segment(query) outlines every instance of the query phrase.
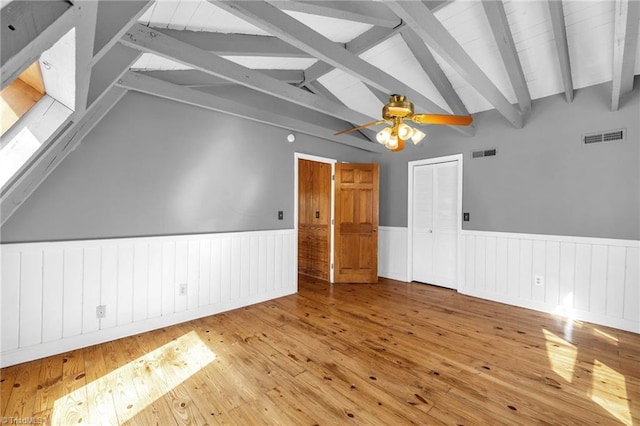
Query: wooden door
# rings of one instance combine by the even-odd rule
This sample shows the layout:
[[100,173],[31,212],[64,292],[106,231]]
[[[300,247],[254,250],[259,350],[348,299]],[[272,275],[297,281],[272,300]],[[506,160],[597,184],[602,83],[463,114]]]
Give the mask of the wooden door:
[[298,269],[300,273],[325,280],[330,280],[330,230],[331,222],[331,180],[332,168],[330,164],[300,159],[298,163]]
[[458,234],[460,215],[458,204],[458,161],[422,165],[413,167],[413,177],[412,240],[413,245],[412,274],[413,280],[455,289],[457,284]]
[[378,255],[378,213],[379,169],[378,164],[364,164],[338,163],[335,170],[335,233],[334,282],[369,283],[374,283],[378,281],[377,259]]

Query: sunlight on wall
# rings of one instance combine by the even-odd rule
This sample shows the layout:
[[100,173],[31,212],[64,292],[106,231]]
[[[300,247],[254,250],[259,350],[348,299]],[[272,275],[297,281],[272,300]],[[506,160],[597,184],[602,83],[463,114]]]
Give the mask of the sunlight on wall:
[[567,318],[574,319],[573,304],[573,292],[569,292],[569,293],[565,295],[562,299],[562,305],[557,305],[555,309],[553,310],[553,314],[566,317]]
[[0,149],[0,186],[4,185],[32,155],[41,145],[41,140],[40,142],[26,125],[13,139]]
[[216,357],[194,332],[192,331],[170,342],[76,390],[55,401],[51,419],[52,424],[93,423],[110,423],[104,416],[113,413],[115,405],[126,399],[125,405],[118,407],[117,423],[121,424],[131,419],[164,395],[212,362]]
[[[632,419],[626,387],[626,381],[624,376],[600,361],[594,359],[593,377],[591,399],[623,423],[623,424],[632,426]],[[611,393],[613,389],[615,393]]]
[[573,374],[577,356],[577,347],[573,345],[551,332],[545,329],[542,329],[546,339],[547,354],[552,370],[566,380],[567,382],[571,383],[573,379]]

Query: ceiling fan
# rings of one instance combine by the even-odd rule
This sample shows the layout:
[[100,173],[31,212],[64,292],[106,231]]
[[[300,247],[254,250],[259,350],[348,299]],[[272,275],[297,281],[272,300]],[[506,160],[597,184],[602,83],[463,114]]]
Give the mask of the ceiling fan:
[[407,100],[404,95],[392,94],[389,101],[383,108],[382,113],[383,119],[372,122],[336,133],[335,135],[340,135],[371,126],[386,123],[391,124],[377,133],[376,137],[377,141],[393,152],[401,151],[404,148],[406,140],[411,139],[415,145],[420,142],[425,136],[423,132],[404,123],[404,120],[410,120],[415,123],[420,124],[457,125],[465,126],[471,124],[474,119],[470,116],[451,115],[439,114],[415,114],[413,104]]

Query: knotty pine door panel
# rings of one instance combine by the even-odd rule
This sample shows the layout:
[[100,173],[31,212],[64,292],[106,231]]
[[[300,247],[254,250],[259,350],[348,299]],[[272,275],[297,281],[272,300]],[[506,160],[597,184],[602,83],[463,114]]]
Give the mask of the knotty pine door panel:
[[298,256],[298,267],[300,273],[322,279],[328,280],[330,275],[330,248],[331,204],[331,164],[299,159],[298,167]]

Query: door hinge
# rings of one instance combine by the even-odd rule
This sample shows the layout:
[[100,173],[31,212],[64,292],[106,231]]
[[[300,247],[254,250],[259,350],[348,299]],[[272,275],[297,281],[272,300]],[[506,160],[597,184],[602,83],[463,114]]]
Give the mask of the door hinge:
[[335,269],[334,268],[333,262],[331,265],[331,270]]
[[335,174],[333,174],[332,177],[332,181],[335,181]]
[[334,222],[334,219],[331,219],[331,223],[333,226]]

